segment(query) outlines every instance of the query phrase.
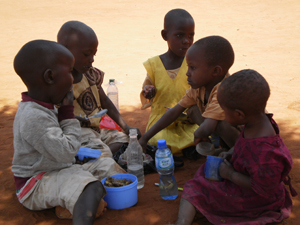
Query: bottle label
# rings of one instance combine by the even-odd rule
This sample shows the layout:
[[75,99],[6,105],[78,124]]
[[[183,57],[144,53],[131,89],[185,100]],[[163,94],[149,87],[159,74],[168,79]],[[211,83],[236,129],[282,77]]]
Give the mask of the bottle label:
[[173,167],[174,163],[172,156],[171,157],[167,157],[161,158],[158,157],[154,160],[156,161],[156,165],[157,169],[169,169]]

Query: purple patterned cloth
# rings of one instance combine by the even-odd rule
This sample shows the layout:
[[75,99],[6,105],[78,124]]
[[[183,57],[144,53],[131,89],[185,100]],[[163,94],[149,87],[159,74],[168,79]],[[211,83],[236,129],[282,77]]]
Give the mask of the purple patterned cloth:
[[[277,125],[270,114],[268,116],[276,132],[277,136],[267,137],[261,137],[249,139],[243,138],[243,131],[235,145],[233,154],[230,162],[235,170],[250,177],[252,189],[246,189],[228,180],[221,182],[205,180],[204,165],[199,168],[194,177],[185,184],[182,197],[188,201],[213,224],[238,224],[249,225],[264,224],[274,222],[279,222],[289,217],[292,207],[292,201],[289,193],[285,187],[284,183],[291,184],[285,181],[292,167],[292,159],[289,150],[284,144],[279,135],[279,130]],[[293,190],[291,190],[294,196]]]

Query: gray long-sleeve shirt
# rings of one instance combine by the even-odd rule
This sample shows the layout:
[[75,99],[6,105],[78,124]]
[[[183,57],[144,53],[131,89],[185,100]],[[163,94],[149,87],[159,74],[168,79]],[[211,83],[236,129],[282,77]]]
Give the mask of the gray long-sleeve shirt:
[[71,166],[75,156],[79,149],[81,142],[80,137],[81,129],[79,121],[76,119],[66,119],[59,122],[55,110],[51,110],[34,102],[20,102],[18,110],[16,114],[13,127],[14,139],[14,154],[11,169],[15,177],[31,177],[41,172],[46,172]]

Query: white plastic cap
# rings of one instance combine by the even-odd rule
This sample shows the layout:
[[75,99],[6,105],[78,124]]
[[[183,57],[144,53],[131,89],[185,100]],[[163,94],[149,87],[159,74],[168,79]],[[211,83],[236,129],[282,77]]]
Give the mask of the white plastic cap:
[[130,129],[129,132],[129,136],[137,136],[137,129]]

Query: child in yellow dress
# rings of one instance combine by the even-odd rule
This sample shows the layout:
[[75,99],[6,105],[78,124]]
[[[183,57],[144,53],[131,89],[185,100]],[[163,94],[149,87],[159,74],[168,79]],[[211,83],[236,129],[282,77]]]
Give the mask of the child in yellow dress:
[[[168,51],[161,55],[151,58],[144,62],[144,66],[147,72],[147,76],[143,84],[143,89],[140,95],[143,110],[151,106],[151,112],[146,129],[147,132],[161,117],[166,111],[166,109],[174,107],[185,94],[187,89],[190,87],[187,81],[186,73],[188,68],[185,58],[186,52],[193,43],[194,33],[194,21],[191,15],[186,11],[182,9],[173,9],[166,14],[164,20],[164,28],[161,32],[162,37],[168,43]],[[173,154],[181,155],[181,150],[194,145],[193,133],[198,127],[199,125],[181,122],[184,120],[184,115],[182,119],[177,120],[151,138],[148,143],[156,146],[159,139],[165,139]]]

